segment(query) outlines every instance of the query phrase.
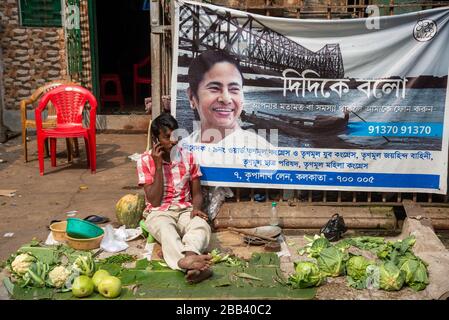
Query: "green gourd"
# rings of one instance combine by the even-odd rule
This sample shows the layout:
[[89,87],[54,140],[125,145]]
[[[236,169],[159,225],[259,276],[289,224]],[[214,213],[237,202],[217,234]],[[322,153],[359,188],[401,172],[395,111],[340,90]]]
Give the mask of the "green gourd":
[[118,201],[116,205],[116,216],[119,223],[126,226],[126,228],[135,228],[139,226],[139,223],[142,218],[142,214],[145,208],[145,199],[143,195],[139,194],[127,194]]

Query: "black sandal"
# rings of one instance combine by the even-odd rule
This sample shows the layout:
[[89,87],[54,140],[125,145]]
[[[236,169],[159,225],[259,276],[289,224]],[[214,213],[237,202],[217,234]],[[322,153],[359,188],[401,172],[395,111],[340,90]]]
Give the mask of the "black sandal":
[[97,215],[90,215],[84,218],[84,220],[85,220],[95,224],[101,224],[106,223],[110,221],[110,219],[106,217]]
[[60,220],[51,220],[49,225],[47,227],[48,230],[51,230],[50,227],[53,223],[60,222],[62,221]]

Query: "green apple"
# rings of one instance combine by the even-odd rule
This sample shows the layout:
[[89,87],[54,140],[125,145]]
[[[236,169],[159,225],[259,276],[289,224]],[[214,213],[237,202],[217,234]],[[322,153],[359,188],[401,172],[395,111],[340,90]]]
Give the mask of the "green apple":
[[98,289],[99,293],[108,298],[115,298],[119,296],[121,292],[121,280],[118,278],[114,276],[105,276],[100,282],[98,286]]
[[94,288],[97,293],[98,291],[98,286],[99,284],[105,277],[110,276],[109,272],[105,270],[101,269],[97,271],[96,271],[92,278],[92,280],[94,284]]
[[83,275],[76,277],[75,279],[72,286],[72,294],[77,297],[81,298],[82,297],[86,297],[92,294],[94,290],[94,284],[92,280],[92,279],[87,276]]

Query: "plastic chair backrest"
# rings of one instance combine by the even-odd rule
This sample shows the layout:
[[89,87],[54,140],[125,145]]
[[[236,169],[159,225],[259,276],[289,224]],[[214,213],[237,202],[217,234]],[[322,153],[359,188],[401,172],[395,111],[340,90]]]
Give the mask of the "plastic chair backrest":
[[148,64],[150,63],[150,57],[147,57],[145,58],[136,65],[140,68],[143,67]]
[[57,126],[63,126],[69,124],[82,124],[83,117],[82,116],[83,110],[86,106],[86,103],[89,103],[90,109],[90,129],[95,129],[97,101],[90,91],[78,85],[61,85],[46,93],[42,98],[36,110],[36,126],[38,126],[38,121],[41,120],[41,113],[49,101],[51,102],[55,109],[57,118]]
[[151,68],[150,59],[150,57],[147,57],[135,64],[134,65],[134,81],[141,81],[150,80],[150,77],[146,76],[141,76],[139,73],[139,69],[145,68],[148,65],[149,68]]
[[[69,80],[66,80],[62,79],[60,80],[55,80],[40,87],[34,91],[30,97],[31,101],[36,102],[35,106],[38,105],[39,99],[46,93],[52,90],[61,85],[78,85],[78,84]],[[56,117],[56,113],[54,108],[52,104],[47,105],[48,118]]]

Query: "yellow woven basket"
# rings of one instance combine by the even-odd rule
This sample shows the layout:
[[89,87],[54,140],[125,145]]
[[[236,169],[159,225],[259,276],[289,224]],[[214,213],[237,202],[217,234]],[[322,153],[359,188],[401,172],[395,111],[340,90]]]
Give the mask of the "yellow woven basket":
[[104,234],[94,238],[83,239],[73,238],[67,235],[67,244],[74,249],[79,250],[90,250],[94,249],[99,248],[102,240],[104,236]]
[[60,242],[64,242],[67,240],[67,236],[66,231],[67,221],[59,221],[61,222],[56,222],[50,225],[50,229],[52,233],[53,239]]

